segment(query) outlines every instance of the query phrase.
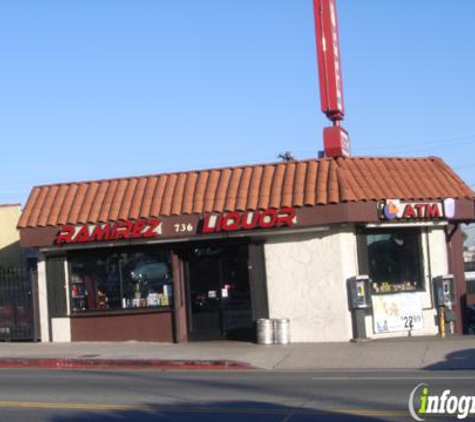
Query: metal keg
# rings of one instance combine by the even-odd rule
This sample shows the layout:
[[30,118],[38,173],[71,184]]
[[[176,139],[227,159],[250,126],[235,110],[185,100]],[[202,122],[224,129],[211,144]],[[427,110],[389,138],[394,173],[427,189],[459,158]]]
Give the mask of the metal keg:
[[274,340],[275,344],[285,345],[290,343],[290,320],[286,318],[281,319],[274,319]]
[[257,344],[269,345],[274,343],[274,325],[272,319],[266,319],[262,318],[257,320]]

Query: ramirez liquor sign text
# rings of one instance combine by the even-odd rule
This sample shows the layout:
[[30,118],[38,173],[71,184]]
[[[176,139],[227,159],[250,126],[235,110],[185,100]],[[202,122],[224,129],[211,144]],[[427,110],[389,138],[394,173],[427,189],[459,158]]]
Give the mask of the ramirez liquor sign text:
[[78,226],[68,225],[61,228],[57,234],[55,240],[55,244],[59,245],[68,244],[84,243],[106,241],[114,241],[124,239],[148,239],[158,237],[161,233],[161,225],[162,223],[160,219],[147,219],[149,220],[125,221],[111,223],[97,224],[90,225],[86,224]]
[[427,202],[407,201],[403,201],[395,199],[389,199],[379,204],[380,218],[387,220],[394,220],[398,219],[403,220],[417,220],[438,219],[445,218],[449,219],[455,217],[455,202],[453,198],[448,198],[442,201]]
[[296,224],[295,208],[288,207],[284,207],[280,210],[270,209],[259,211],[247,211],[243,213],[234,212],[230,212],[222,214],[211,214],[204,217],[201,233],[231,232],[234,231],[260,229],[269,229],[286,226],[290,227]]

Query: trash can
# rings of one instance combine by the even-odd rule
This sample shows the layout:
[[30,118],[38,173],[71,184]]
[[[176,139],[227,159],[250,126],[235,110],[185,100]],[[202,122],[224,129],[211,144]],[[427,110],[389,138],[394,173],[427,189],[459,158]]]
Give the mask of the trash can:
[[257,343],[264,345],[269,345],[274,343],[274,325],[272,320],[263,318],[257,320]]
[[290,320],[286,318],[280,319],[274,319],[274,340],[275,344],[285,345],[290,343]]

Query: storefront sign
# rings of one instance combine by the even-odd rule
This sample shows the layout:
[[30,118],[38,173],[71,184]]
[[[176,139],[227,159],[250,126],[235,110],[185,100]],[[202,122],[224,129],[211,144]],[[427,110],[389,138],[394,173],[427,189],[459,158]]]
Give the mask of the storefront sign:
[[86,243],[100,241],[112,241],[124,239],[148,239],[158,237],[161,232],[161,220],[157,219],[150,219],[146,220],[140,220],[133,222],[128,221],[111,223],[88,225],[86,224],[79,226],[68,225],[61,228],[57,234],[54,243],[58,245],[67,244]]
[[455,215],[455,201],[449,198],[443,201],[429,202],[402,201],[395,199],[389,199],[379,205],[382,219],[391,220],[399,219],[404,220],[434,219],[447,218],[453,218]]
[[289,207],[285,207],[280,210],[272,209],[261,211],[247,211],[243,213],[232,212],[214,215],[206,215],[203,222],[202,229],[202,233],[233,232],[233,231],[259,229],[267,229],[285,226],[289,227],[296,224],[294,208]]
[[374,332],[377,334],[416,330],[423,329],[423,313],[418,294],[413,293],[397,293],[399,294],[379,295],[372,296]]

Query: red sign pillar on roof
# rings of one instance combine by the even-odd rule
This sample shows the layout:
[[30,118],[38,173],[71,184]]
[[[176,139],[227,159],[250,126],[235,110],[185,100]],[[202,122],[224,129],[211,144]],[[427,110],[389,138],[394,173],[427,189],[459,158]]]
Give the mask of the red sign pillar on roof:
[[338,25],[335,0],[313,0],[316,34],[321,106],[322,112],[333,122],[333,126],[324,129],[324,143],[325,155],[329,157],[349,155],[349,138],[348,134],[339,124],[344,118],[343,83],[342,85],[340,50],[339,45]]

